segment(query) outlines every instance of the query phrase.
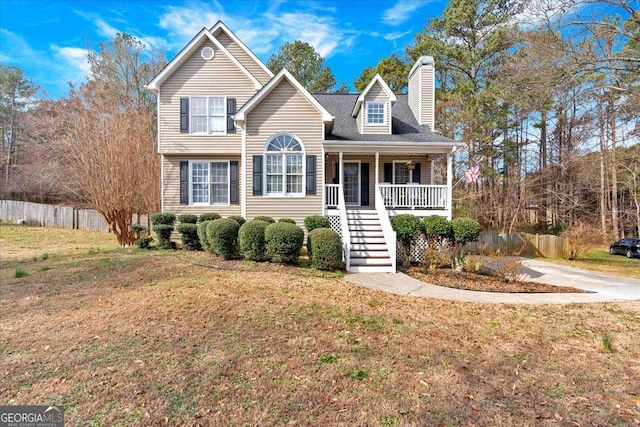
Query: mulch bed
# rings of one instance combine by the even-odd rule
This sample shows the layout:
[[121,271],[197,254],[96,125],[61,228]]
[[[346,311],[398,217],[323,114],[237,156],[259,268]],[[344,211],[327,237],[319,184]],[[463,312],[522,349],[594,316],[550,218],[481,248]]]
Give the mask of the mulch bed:
[[589,293],[588,291],[566,286],[557,286],[546,284],[523,281],[514,281],[506,282],[495,277],[465,272],[460,272],[450,269],[441,268],[432,273],[424,274],[421,267],[412,267],[403,271],[406,274],[423,282],[435,285],[466,290],[490,292],[513,293]]

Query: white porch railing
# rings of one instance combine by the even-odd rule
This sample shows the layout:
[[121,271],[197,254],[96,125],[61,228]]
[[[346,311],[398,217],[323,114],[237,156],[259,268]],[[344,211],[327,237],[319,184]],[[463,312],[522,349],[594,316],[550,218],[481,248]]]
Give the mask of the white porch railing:
[[[386,208],[435,209],[445,209],[449,207],[448,195],[448,190],[446,185],[428,185],[406,184],[387,184],[379,183],[381,200]],[[377,206],[378,200],[375,201]]]
[[396,234],[391,225],[389,216],[384,205],[383,200],[381,195],[381,191],[375,191],[375,207],[383,233],[385,241],[392,265],[392,272],[396,272],[396,259],[397,247]]
[[342,185],[338,183],[338,196],[338,202],[337,206],[339,210],[341,230],[343,245],[346,269],[348,273],[351,271],[350,260],[350,234],[346,210],[346,206],[344,197],[344,193],[342,190]]
[[339,194],[340,184],[326,184],[325,187],[326,191],[325,192],[326,196],[325,205],[326,208],[337,208],[339,203],[339,198],[338,194]]

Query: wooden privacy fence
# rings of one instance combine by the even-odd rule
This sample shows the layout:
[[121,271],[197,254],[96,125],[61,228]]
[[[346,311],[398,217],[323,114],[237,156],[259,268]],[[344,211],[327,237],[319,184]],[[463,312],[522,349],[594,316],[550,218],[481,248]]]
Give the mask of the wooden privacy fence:
[[[29,224],[43,226],[51,226],[76,229],[95,230],[109,231],[109,227],[100,213],[91,209],[84,209],[65,206],[50,205],[27,202],[7,200],[0,200],[0,220],[16,222],[22,220]],[[133,217],[133,222],[147,226],[147,216],[134,214]]]
[[523,233],[512,233],[482,232],[480,234],[479,241],[467,244],[464,249],[468,252],[479,253],[485,253],[499,249],[501,253],[529,257],[565,258],[569,258],[569,243],[567,239],[558,236]]

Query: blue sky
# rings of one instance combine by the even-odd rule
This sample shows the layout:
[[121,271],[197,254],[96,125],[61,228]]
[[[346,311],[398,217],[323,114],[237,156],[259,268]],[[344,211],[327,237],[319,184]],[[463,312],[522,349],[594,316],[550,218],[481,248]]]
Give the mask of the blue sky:
[[264,62],[283,44],[298,39],[308,42],[324,57],[334,73],[338,82],[345,81],[350,87],[364,67],[376,65],[380,59],[394,52],[403,55],[405,46],[412,43],[414,34],[421,31],[430,17],[441,16],[447,1],[410,0],[344,1],[168,1],[140,0],[128,1],[87,0],[71,1],[26,1],[0,0],[0,60],[2,64],[18,66],[53,99],[68,95],[67,82],[81,83],[89,72],[86,57],[88,45],[97,49],[100,42],[113,39],[117,32],[125,32],[142,40],[146,45],[164,52],[169,60],[203,27],[210,27],[220,19]]

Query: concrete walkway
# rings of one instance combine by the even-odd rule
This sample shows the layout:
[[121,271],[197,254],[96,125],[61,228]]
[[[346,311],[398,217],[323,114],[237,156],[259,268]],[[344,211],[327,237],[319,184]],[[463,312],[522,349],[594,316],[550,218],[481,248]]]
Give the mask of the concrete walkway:
[[401,273],[377,273],[347,274],[344,279],[356,285],[397,294],[458,301],[492,303],[533,304],[555,304],[629,301],[640,300],[640,280],[607,274],[593,272],[567,266],[536,260],[524,259],[522,265],[525,276],[523,280],[561,286],[569,286],[589,291],[594,293],[552,293],[526,294],[483,292],[462,290],[427,284]]

